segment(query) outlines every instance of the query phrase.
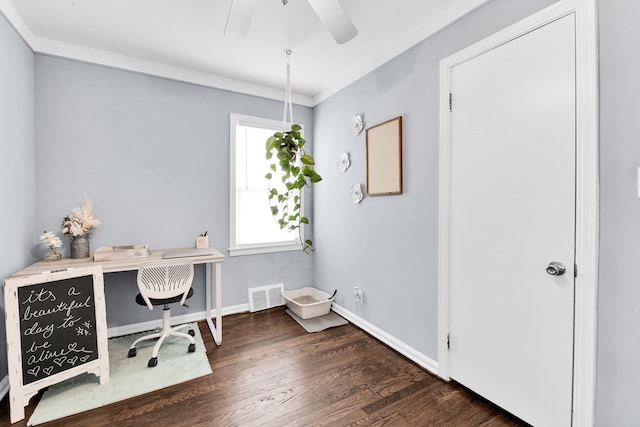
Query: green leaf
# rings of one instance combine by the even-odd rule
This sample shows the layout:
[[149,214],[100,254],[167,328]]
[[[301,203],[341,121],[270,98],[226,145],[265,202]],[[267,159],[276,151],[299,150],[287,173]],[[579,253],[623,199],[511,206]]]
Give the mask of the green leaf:
[[[292,124],[289,130],[275,133],[267,139],[266,146],[268,151],[266,155],[267,159],[277,158],[277,163],[270,162],[270,171],[265,177],[272,180],[275,176],[275,172],[281,171],[282,181],[286,190],[270,189],[269,198],[277,198],[276,206],[271,206],[272,215],[282,230],[286,228],[293,231],[300,228],[302,224],[309,224],[309,219],[301,215],[301,200],[300,193],[305,186],[321,181],[322,177],[313,170],[315,163],[313,156],[306,154],[303,149],[306,142],[301,133],[303,127],[297,124]],[[313,251],[311,240],[306,240],[303,244],[303,249],[307,254]]]
[[266,144],[266,149],[269,153],[273,148],[275,148],[277,142],[277,138],[275,136],[271,136],[267,139]]
[[322,181],[322,177],[314,171],[313,170],[310,176],[309,175],[310,180],[312,183],[316,183]]
[[306,165],[315,165],[315,163],[314,159],[311,155],[305,154],[301,156],[301,162]]

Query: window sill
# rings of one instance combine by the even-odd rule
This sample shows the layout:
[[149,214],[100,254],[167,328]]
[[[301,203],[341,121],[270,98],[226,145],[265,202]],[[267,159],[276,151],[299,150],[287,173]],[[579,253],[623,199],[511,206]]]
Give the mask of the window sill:
[[293,251],[302,251],[301,243],[288,243],[286,244],[258,245],[249,245],[241,246],[230,248],[228,249],[230,257],[238,256],[262,254],[282,252]]

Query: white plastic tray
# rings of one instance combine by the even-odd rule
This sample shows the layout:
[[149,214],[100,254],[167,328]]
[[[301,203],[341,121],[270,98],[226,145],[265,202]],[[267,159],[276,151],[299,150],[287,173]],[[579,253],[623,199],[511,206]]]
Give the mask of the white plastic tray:
[[302,319],[307,319],[329,314],[333,300],[328,293],[324,292],[312,287],[304,287],[304,288],[293,290],[286,290],[282,292],[284,298],[286,302],[286,306],[295,314]]

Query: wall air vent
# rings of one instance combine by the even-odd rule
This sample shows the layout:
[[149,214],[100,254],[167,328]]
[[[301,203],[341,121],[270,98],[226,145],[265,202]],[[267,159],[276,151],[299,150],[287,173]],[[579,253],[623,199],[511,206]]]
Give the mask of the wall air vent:
[[284,287],[283,283],[277,284],[248,289],[249,297],[249,302],[250,312],[255,312],[278,306],[284,305],[284,301],[282,294]]

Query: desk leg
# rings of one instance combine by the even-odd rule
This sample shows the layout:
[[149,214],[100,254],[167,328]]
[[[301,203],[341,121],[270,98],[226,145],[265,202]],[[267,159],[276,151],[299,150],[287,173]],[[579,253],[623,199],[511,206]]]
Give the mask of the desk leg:
[[[221,344],[222,340],[222,328],[221,285],[221,267],[220,263],[208,263],[208,267],[206,270],[206,319],[212,335],[217,345]],[[211,316],[212,316],[212,296],[213,280],[215,280],[215,293],[216,315],[216,322],[214,326]]]

